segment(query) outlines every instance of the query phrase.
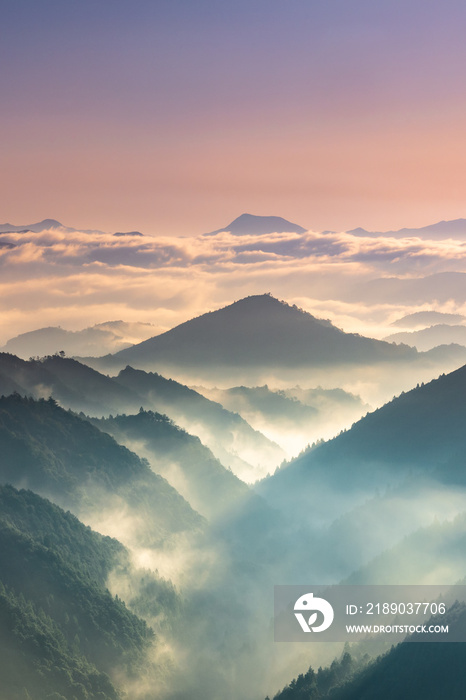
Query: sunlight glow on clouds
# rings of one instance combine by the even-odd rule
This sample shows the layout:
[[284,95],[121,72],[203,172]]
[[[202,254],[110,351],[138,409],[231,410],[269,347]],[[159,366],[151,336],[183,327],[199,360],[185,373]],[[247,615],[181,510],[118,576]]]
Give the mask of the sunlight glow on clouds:
[[[163,331],[191,317],[229,303],[244,296],[267,291],[292,303],[299,299],[299,305],[318,316],[328,317],[348,330],[382,332],[400,309],[420,303],[409,286],[418,278],[454,271],[466,274],[466,245],[460,240],[424,240],[415,237],[395,238],[386,236],[358,237],[349,233],[286,233],[234,236],[226,231],[217,235],[175,239],[161,236],[114,236],[110,234],[51,229],[40,233],[0,233],[0,261],[0,310],[4,340],[16,333],[47,324],[61,324],[72,329],[95,323],[117,318],[151,322]],[[436,308],[445,307],[449,299],[440,296]],[[463,306],[466,300],[459,294],[455,309]],[[382,292],[375,285],[385,285]],[[430,303],[435,305],[435,292]]]

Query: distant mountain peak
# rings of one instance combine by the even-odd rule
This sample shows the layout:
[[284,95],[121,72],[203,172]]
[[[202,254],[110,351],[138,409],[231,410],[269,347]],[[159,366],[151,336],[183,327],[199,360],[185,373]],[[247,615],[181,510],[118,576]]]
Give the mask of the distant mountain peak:
[[460,314],[439,312],[434,310],[415,312],[404,316],[394,321],[391,325],[396,327],[409,328],[415,329],[441,323],[441,324],[454,325],[460,324],[466,321],[466,317]]
[[41,221],[27,225],[15,225],[8,223],[0,224],[0,233],[21,232],[19,233],[31,231],[37,233],[47,230],[59,228],[66,228],[59,221],[52,219],[45,219]]
[[45,228],[53,228],[62,227],[62,225],[59,221],[52,219],[45,219],[35,225],[38,226],[42,226]]
[[358,237],[373,237],[383,236],[399,238],[406,237],[415,236],[436,239],[455,238],[463,239],[466,235],[466,219],[458,219],[447,221],[443,220],[434,224],[417,228],[405,228],[381,232],[379,231],[369,231],[360,227],[348,231],[346,232]]
[[281,217],[275,216],[261,216],[244,213],[238,217],[226,227],[209,233],[204,235],[215,235],[219,233],[228,232],[236,236],[247,235],[264,235],[272,233],[305,233],[306,229]]
[[79,231],[80,233],[99,234],[103,233],[103,231],[92,229],[78,229],[66,226],[54,219],[48,218],[35,223],[24,225],[15,225],[8,223],[0,224],[0,234],[9,233],[39,233],[46,231],[59,229],[63,232],[68,233],[74,233]]

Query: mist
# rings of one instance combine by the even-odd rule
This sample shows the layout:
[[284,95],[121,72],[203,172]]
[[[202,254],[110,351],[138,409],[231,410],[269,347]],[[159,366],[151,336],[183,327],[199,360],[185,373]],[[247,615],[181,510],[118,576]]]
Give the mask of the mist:
[[[28,441],[28,414],[56,421],[47,425],[47,433],[31,433],[44,450],[53,444],[57,473],[52,486],[37,485],[30,470],[14,485],[31,487],[76,514],[85,525],[124,544],[129,555],[109,572],[105,585],[154,630],[155,638],[136,677],[120,669],[111,678],[132,697],[143,700],[257,699],[272,695],[309,666],[327,665],[342,654],[342,645],[279,645],[273,639],[273,585],[303,583],[326,585],[342,582],[455,583],[463,574],[465,487],[456,455],[461,454],[463,434],[449,415],[460,415],[461,383],[448,376],[422,387],[433,365],[412,363],[397,365],[396,381],[389,382],[395,363],[384,363],[359,369],[336,365],[327,371],[267,370],[267,382],[232,384],[225,375],[222,382],[196,384],[197,374],[175,379],[129,368],[110,378],[65,358],[55,357],[22,365],[8,377],[32,390],[44,400],[11,399]],[[415,393],[403,394],[380,413],[370,413],[397,384]],[[96,404],[106,410],[102,418],[65,411],[65,407],[87,408],[90,413]],[[415,424],[407,446],[399,429],[412,415]],[[79,488],[68,487],[70,465],[79,470]],[[85,397],[84,378],[89,389],[97,381],[99,389]],[[48,392],[59,395],[63,408],[47,398]],[[250,374],[255,381],[263,376],[256,370]],[[8,355],[7,367],[17,367]]]

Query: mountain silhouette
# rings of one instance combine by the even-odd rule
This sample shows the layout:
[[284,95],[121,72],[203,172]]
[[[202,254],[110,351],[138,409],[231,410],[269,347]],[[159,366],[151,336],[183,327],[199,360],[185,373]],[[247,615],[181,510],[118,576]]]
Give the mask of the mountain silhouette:
[[131,323],[120,321],[105,322],[77,331],[66,330],[60,327],[45,327],[23,333],[9,339],[3,347],[0,352],[12,353],[24,359],[34,356],[42,356],[56,353],[63,350],[67,355],[102,355],[117,351],[149,337],[157,330],[151,324],[135,322]]
[[134,392],[117,384],[110,378],[73,359],[57,356],[52,356],[26,361],[8,353],[0,353],[0,394],[8,395],[15,391],[20,394],[31,396],[38,399],[52,396],[62,405],[75,411],[90,414],[103,414],[111,411],[138,410],[141,404],[141,398]]
[[281,217],[273,216],[258,216],[245,213],[237,218],[227,226],[212,232],[204,235],[215,235],[219,233],[228,232],[235,236],[248,235],[263,235],[273,233],[291,232],[296,233],[305,233],[306,229],[298,225],[292,223]]
[[[320,667],[317,672],[311,667],[292,681],[280,692],[274,695],[273,700],[381,700],[439,700],[444,698],[450,700],[463,700],[466,678],[464,645],[460,643],[442,643],[437,641],[425,644],[420,633],[409,635],[409,641],[403,641],[371,661],[360,652],[353,657],[347,650],[327,668]],[[456,602],[441,619],[441,623],[450,627],[450,634],[454,641],[462,640],[466,621],[466,605]],[[366,645],[373,654],[378,640],[369,638]],[[440,622],[438,617],[427,620],[426,625]]]
[[438,324],[424,329],[410,332],[399,332],[388,336],[384,339],[389,342],[403,343],[415,347],[420,351],[427,351],[432,349],[441,345],[454,344],[466,346],[466,326],[460,325]]
[[280,463],[285,455],[279,446],[254,429],[239,414],[226,410],[221,404],[207,398],[190,388],[172,379],[168,379],[156,373],[150,373],[127,366],[113,381],[129,392],[136,392],[143,404],[169,416],[182,428],[201,437],[203,443],[208,446],[223,465],[230,468],[243,479],[254,481],[265,472],[256,470],[261,466],[256,460],[265,461],[269,468]]
[[59,228],[66,228],[59,221],[52,219],[44,219],[42,221],[26,225],[13,225],[9,223],[0,224],[0,233],[19,232],[23,232],[30,231],[38,233],[47,230]]
[[437,324],[457,325],[466,320],[466,317],[460,314],[454,314],[435,311],[422,311],[420,312],[415,312],[404,316],[398,319],[391,324],[392,326],[414,330],[425,327]]
[[90,415],[106,415],[116,412],[136,412],[142,406],[166,414],[184,429],[199,436],[211,449],[224,466],[233,468],[243,476],[247,473],[248,479],[254,481],[269,470],[256,472],[257,463],[253,459],[255,453],[274,467],[281,462],[285,455],[278,446],[252,427],[237,414],[227,411],[219,404],[206,398],[182,384],[154,373],[148,373],[128,367],[116,377],[109,377],[76,360],[57,355],[26,361],[7,353],[0,353],[0,394],[8,395],[14,393],[31,396],[37,399],[53,396],[62,406]]
[[205,368],[220,367],[230,368],[245,367],[308,367],[338,364],[362,364],[401,359],[405,360],[414,359],[417,354],[414,349],[395,345],[339,330],[328,321],[320,320],[295,306],[291,306],[267,294],[247,297],[219,310],[205,314],[182,324],[169,331],[112,355],[114,359],[138,367],[154,367],[161,363],[168,366]]
[[0,482],[19,487],[25,486],[44,496],[51,496],[55,503],[70,510],[79,517],[85,512],[96,511],[101,514],[116,499],[130,512],[145,520],[146,536],[151,543],[175,532],[191,531],[203,525],[203,520],[165,479],[151,471],[147,463],[86,420],[59,407],[53,399],[37,401],[15,395],[0,398]]
[[103,233],[100,230],[78,229],[66,226],[54,219],[48,218],[41,221],[30,224],[22,225],[15,225],[8,223],[0,224],[0,233],[24,233],[28,232],[39,233],[50,230],[57,229],[70,233],[78,231],[86,233]]
[[347,232],[351,234],[360,237],[382,236],[400,238],[404,237],[417,236],[426,238],[437,239],[455,238],[466,239],[466,219],[459,218],[455,220],[443,221],[423,227],[417,228],[404,228],[397,230],[378,232],[368,231],[360,227]]
[[209,449],[203,445],[198,438],[179,428],[165,415],[141,409],[137,415],[122,415],[105,419],[90,419],[101,431],[109,433],[119,443],[131,449],[134,444],[140,456],[147,458],[155,471],[163,476],[177,489],[196,511],[207,517],[220,514],[224,515],[233,504],[246,497],[249,492],[248,487],[218,461]]

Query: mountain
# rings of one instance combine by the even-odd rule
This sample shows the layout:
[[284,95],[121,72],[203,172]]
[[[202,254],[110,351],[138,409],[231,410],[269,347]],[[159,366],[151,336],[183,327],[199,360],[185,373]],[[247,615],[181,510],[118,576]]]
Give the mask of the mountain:
[[4,523],[26,534],[44,546],[52,549],[60,555],[61,559],[70,566],[75,566],[78,559],[80,572],[100,585],[105,586],[110,572],[118,566],[125,566],[129,560],[128,554],[123,545],[113,538],[103,536],[81,523],[77,517],[31,491],[23,489],[19,491],[10,485],[0,485],[0,517]]
[[144,622],[129,611],[119,599],[112,596],[105,587],[108,574],[126,553],[118,542],[101,536],[83,525],[73,516],[30,491],[18,491],[11,486],[0,486],[0,649],[1,699],[15,700],[72,697],[81,700],[115,700],[121,696],[117,688],[127,675],[139,673],[146,663],[146,654],[154,642],[154,635]]
[[[324,700],[327,698],[334,697],[334,693],[341,687],[356,677],[358,672],[364,668],[367,663],[366,659],[360,660],[356,660],[346,651],[339,660],[335,659],[332,663],[330,667],[325,668],[319,667],[317,672],[311,667],[303,674],[294,679],[281,691],[277,693],[273,696],[273,700]],[[266,700],[270,700],[267,696]]]
[[224,228],[212,232],[204,235],[214,235],[224,232],[228,232],[235,236],[250,235],[261,235],[274,233],[291,232],[300,234],[307,232],[305,229],[280,217],[274,216],[258,216],[245,213],[241,215]]
[[265,385],[253,387],[240,386],[227,389],[201,387],[197,388],[203,395],[222,404],[226,408],[239,414],[252,426],[279,444],[290,458],[295,456],[310,443],[319,439],[332,437],[367,412],[369,407],[362,402],[360,398],[340,389],[324,389],[320,387],[309,389],[303,389],[299,386],[274,390]]
[[25,233],[29,232],[38,233],[51,230],[58,229],[65,232],[72,233],[78,231],[82,233],[102,233],[102,231],[96,230],[84,230],[65,226],[58,221],[53,219],[44,219],[43,221],[25,225],[15,225],[8,223],[0,224],[0,234],[5,233]]
[[44,496],[51,497],[58,505],[70,509],[83,520],[105,522],[120,512],[133,524],[128,536],[149,546],[169,540],[175,533],[194,531],[203,527],[203,520],[165,479],[151,471],[148,465],[134,454],[84,419],[60,408],[53,399],[37,401],[14,395],[0,398],[0,482],[30,488]]
[[416,351],[341,331],[329,322],[317,319],[308,313],[266,294],[245,298],[219,310],[205,314],[182,324],[169,331],[112,355],[113,360],[141,368],[169,367],[189,368],[195,371],[203,370],[208,374],[216,368],[223,368],[225,374],[237,368],[272,368],[323,367],[337,364],[352,365],[361,365],[393,360],[411,360],[416,358]]
[[135,413],[141,406],[167,414],[183,428],[196,435],[211,448],[216,456],[225,466],[234,468],[237,472],[253,481],[267,473],[284,459],[285,454],[279,447],[249,426],[241,417],[230,412],[180,383],[128,367],[117,377],[111,378],[75,360],[57,355],[26,361],[9,354],[0,354],[0,394],[8,395],[14,392],[39,399],[53,396],[62,406],[90,415],[108,415],[112,413]]
[[[353,651],[344,653],[340,659],[336,660],[327,668],[319,668],[317,672],[311,667],[292,681],[280,692],[273,696],[273,700],[437,700],[445,698],[449,700],[463,700],[466,680],[466,655],[463,643],[420,643],[402,642],[370,663],[367,657],[352,657]],[[453,629],[464,629],[466,621],[466,610],[464,605],[456,605],[441,619]]]
[[62,405],[75,411],[91,414],[105,414],[112,411],[137,410],[141,404],[141,398],[129,389],[117,384],[108,377],[75,360],[57,355],[26,361],[8,353],[0,353],[0,394],[8,395],[13,381],[18,393],[36,398],[48,398],[52,396]]
[[454,344],[466,346],[466,326],[458,325],[441,324],[411,332],[401,332],[389,335],[384,340],[390,342],[403,343],[415,347],[420,351],[428,351],[440,345]]
[[466,320],[466,317],[460,314],[453,314],[434,311],[422,311],[406,315],[398,319],[391,324],[392,326],[411,329],[416,329],[438,324],[456,325],[461,323]]
[[347,232],[353,235],[364,237],[393,237],[400,238],[413,236],[430,239],[436,239],[440,240],[450,238],[456,238],[460,240],[466,239],[466,219],[460,219],[445,221],[419,228],[403,228],[395,231],[377,232],[370,232],[362,228],[356,228]]
[[94,419],[90,421],[101,430],[110,434],[121,444],[125,445],[147,459],[155,471],[165,477],[192,506],[195,510],[208,517],[214,517],[220,514],[225,515],[230,508],[249,495],[249,488],[218,461],[209,449],[203,445],[198,438],[177,427],[167,416],[149,411],[141,410],[137,415],[122,415],[105,419]]
[[289,387],[280,393],[303,404],[314,408],[320,412],[333,412],[337,409],[346,408],[348,411],[359,412],[369,407],[362,402],[361,397],[339,388],[329,389],[325,389],[320,386],[313,388],[306,389],[299,386]]
[[[417,700],[435,700],[446,698],[450,700],[463,700],[466,680],[466,655],[463,643],[411,643],[407,642],[398,645],[364,669],[340,689],[335,690],[331,696],[334,700]],[[459,628],[464,629],[466,618],[466,609],[458,604],[443,620],[452,629]],[[290,695],[289,700],[294,696]]]
[[115,352],[154,335],[155,328],[149,323],[128,323],[121,321],[112,321],[97,324],[91,327],[78,331],[69,331],[59,327],[47,327],[24,333],[9,339],[0,351],[17,355],[23,359],[27,359],[32,356],[41,356],[50,355],[62,351],[69,355],[93,355],[97,356]]
[[224,465],[231,468],[243,480],[254,481],[270,471],[275,466],[281,462],[285,456],[280,447],[255,430],[239,415],[226,410],[218,403],[212,401],[184,385],[155,373],[150,373],[127,366],[113,381],[129,391],[137,392],[145,405],[160,413],[165,413],[175,420],[177,424],[189,432],[198,436]]
[[291,425],[302,424],[310,426],[312,420],[316,419],[318,412],[316,408],[302,403],[298,400],[287,396],[284,391],[273,391],[267,385],[259,387],[250,387],[240,386],[227,389],[203,389],[208,396],[222,404],[226,408],[242,415],[251,424],[256,416],[260,417],[263,423],[267,425],[290,423]]
[[[442,484],[458,489],[466,483],[463,455],[466,448],[466,434],[463,427],[466,421],[466,366],[401,395],[379,409],[367,415],[334,439],[307,451],[259,485],[258,491],[272,504],[305,519],[311,516],[327,520],[335,515],[335,509],[347,508],[350,500],[354,505],[376,491],[403,482],[408,476],[415,479],[423,475],[437,485]],[[315,492],[321,493],[319,501],[312,497]]]
[[433,365],[448,370],[450,370],[464,364],[466,360],[466,349],[464,345],[459,345],[456,343],[450,343],[447,345],[440,345],[422,353],[422,357],[429,360]]
[[8,223],[4,224],[0,224],[0,233],[21,232],[31,231],[32,232],[39,233],[45,230],[57,229],[58,228],[73,231],[76,229],[67,229],[59,222],[53,219],[46,219],[36,223],[25,225],[13,225]]

